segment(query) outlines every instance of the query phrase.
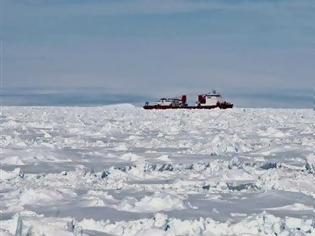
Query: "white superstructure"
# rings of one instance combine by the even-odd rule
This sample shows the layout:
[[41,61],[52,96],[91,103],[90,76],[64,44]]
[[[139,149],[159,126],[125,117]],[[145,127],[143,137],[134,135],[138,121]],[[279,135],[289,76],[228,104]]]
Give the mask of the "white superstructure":
[[199,106],[216,106],[220,103],[223,103],[224,101],[224,100],[220,94],[216,93],[215,89],[212,93],[205,94],[203,95],[199,95],[198,100],[198,102],[197,102]]
[[182,104],[182,100],[181,100],[177,98],[161,98],[159,102],[158,101],[158,105],[163,106],[168,106],[177,107],[181,105]]

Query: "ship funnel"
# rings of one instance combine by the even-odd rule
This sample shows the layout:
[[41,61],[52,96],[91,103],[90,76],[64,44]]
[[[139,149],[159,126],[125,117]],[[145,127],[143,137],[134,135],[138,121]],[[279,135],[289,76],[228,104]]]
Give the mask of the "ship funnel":
[[186,105],[187,103],[187,96],[186,95],[182,95],[181,100],[183,105]]

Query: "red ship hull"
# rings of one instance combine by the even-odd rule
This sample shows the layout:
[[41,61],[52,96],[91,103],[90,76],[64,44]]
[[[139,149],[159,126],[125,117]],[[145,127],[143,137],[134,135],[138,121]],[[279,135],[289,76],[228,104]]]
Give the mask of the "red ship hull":
[[190,106],[178,107],[170,106],[152,105],[147,105],[143,106],[144,109],[151,110],[155,109],[159,110],[174,109],[212,109],[216,108],[225,109],[233,108],[233,104],[229,103],[224,103],[213,106]]

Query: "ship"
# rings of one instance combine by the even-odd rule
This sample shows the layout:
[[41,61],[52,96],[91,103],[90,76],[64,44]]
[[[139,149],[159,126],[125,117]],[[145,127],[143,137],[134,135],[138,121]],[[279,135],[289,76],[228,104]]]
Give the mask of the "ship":
[[225,100],[219,92],[218,94],[216,90],[213,90],[212,92],[204,94],[198,95],[198,97],[195,105],[193,106],[189,106],[187,102],[187,96],[183,95],[179,97],[171,98],[162,98],[157,102],[153,104],[146,102],[143,108],[148,110],[157,109],[163,109],[161,110],[168,109],[212,109],[216,108],[223,109],[233,108],[233,104]]

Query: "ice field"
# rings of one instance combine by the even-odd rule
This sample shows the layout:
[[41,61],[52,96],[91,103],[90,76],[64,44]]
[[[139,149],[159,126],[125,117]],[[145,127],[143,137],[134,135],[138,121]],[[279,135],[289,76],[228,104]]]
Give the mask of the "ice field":
[[127,104],[98,107],[3,107],[0,118],[1,139],[0,172],[0,235],[277,235],[315,235],[315,111],[310,109],[269,109],[191,110],[148,111]]

